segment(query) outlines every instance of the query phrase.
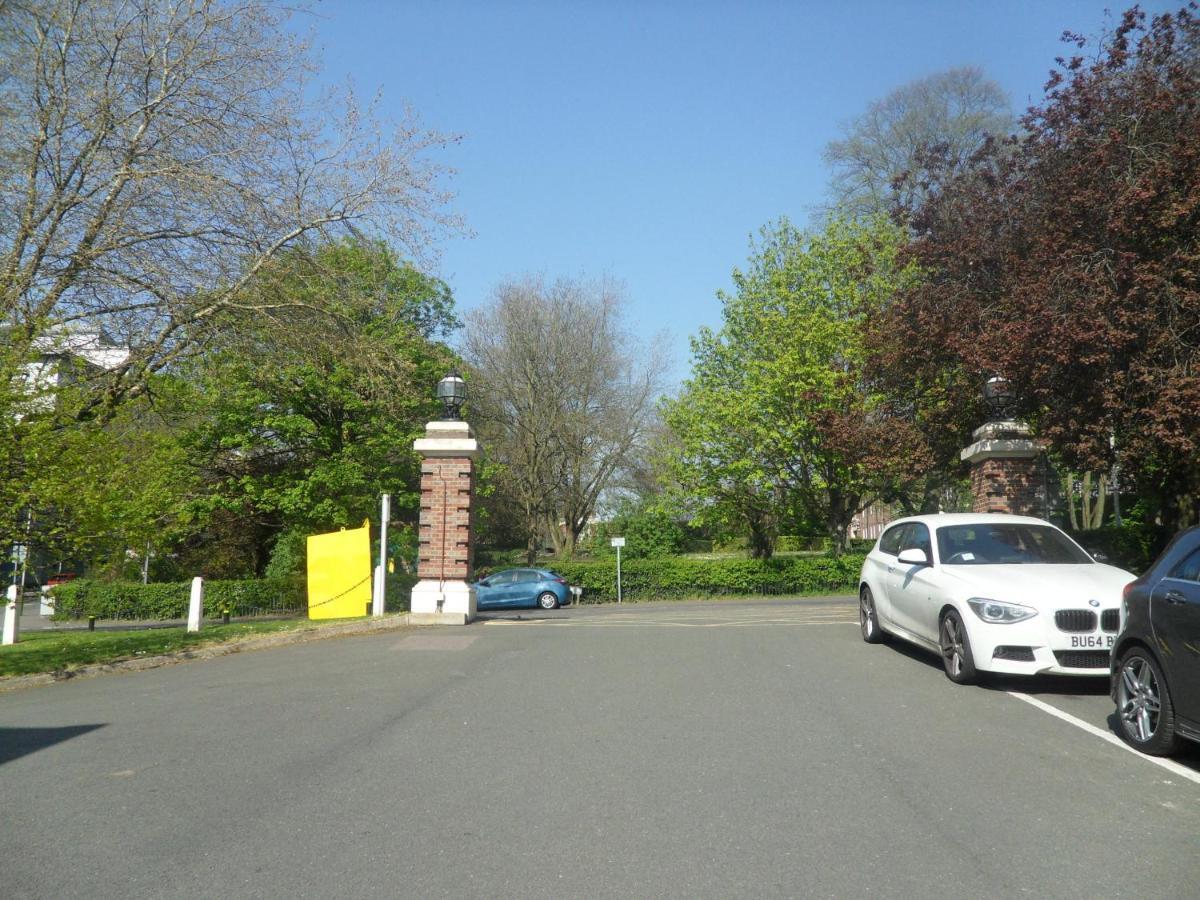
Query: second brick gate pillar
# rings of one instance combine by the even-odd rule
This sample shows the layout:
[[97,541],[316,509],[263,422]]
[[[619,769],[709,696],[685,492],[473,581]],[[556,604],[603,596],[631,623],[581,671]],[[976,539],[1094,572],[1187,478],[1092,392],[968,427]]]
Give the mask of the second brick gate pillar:
[[475,618],[477,606],[476,593],[470,582],[473,577],[473,518],[474,466],[479,454],[479,446],[468,424],[461,421],[436,421],[427,424],[425,437],[414,441],[414,448],[423,458],[421,470],[421,503],[419,527],[418,574],[420,581],[413,587],[410,610],[414,624],[466,624]]
[[970,478],[973,497],[973,513],[1005,513],[1036,516],[1044,515],[1044,485],[1040,484],[1038,460],[1041,448],[1030,436],[1029,426],[1022,422],[1007,420],[989,422],[974,431],[974,443],[961,451],[961,458],[970,463]]

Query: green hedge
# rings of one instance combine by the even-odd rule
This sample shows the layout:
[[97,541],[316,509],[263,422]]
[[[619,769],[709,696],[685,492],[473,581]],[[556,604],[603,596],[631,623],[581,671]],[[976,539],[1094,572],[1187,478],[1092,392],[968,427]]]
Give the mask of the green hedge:
[[[165,620],[187,618],[190,595],[190,582],[146,584],[116,581],[112,582],[81,579],[57,586],[53,591],[55,610],[53,618],[59,620],[95,616],[99,619]],[[204,584],[204,616],[218,618],[227,607],[234,616],[249,616],[262,614],[299,611],[306,608],[305,582],[293,579],[256,579],[252,580],[206,580]]]
[[388,574],[385,589],[385,612],[410,612],[410,606],[412,589],[419,580],[416,574],[397,572]]
[[1172,532],[1162,526],[1128,523],[1121,526],[1105,526],[1099,529],[1087,531],[1068,531],[1071,537],[1086,550],[1103,554],[1109,564],[1124,568],[1138,575],[1146,571],[1171,538]]
[[[622,561],[622,597],[632,600],[647,600],[694,597],[855,593],[864,556],[847,554],[842,556],[774,558],[768,561],[744,559],[700,559],[675,557]],[[615,561],[592,562],[560,561],[551,566],[572,584],[583,587],[582,603],[616,601],[616,576]]]

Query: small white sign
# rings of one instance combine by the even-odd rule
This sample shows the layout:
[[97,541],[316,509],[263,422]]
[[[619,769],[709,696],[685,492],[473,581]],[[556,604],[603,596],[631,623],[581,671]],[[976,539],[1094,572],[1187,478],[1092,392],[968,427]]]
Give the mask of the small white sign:
[[611,547],[625,547],[625,537],[613,537],[610,541]]

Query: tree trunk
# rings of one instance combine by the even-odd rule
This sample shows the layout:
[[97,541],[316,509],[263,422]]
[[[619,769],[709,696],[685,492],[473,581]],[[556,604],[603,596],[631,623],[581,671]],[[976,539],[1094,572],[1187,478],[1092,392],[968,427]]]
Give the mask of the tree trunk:
[[1064,489],[1064,501],[1066,505],[1068,513],[1070,527],[1072,531],[1080,531],[1076,509],[1074,489],[1075,483],[1075,479],[1073,473],[1067,472],[1064,477],[1065,486]]
[[573,530],[569,526],[562,529],[561,541],[556,549],[556,552],[559,558],[566,559],[573,558],[577,544],[576,537]]
[[826,526],[832,540],[832,551],[835,556],[839,556],[848,551],[849,529],[854,516],[854,512],[861,498],[858,494],[848,497],[838,490],[830,491],[828,514],[826,520]]
[[832,551],[834,556],[839,556],[848,552],[849,546],[849,540],[848,536],[849,522],[841,525],[836,525],[831,528],[832,535]]
[[1108,481],[1106,474],[1101,474],[1098,480],[1097,491],[1097,495],[1092,512],[1092,518],[1088,527],[1091,530],[1099,529],[1103,524],[1107,493]]
[[751,559],[770,559],[774,553],[775,538],[772,518],[767,514],[759,514],[750,516],[749,525],[750,532],[749,539],[749,548]]

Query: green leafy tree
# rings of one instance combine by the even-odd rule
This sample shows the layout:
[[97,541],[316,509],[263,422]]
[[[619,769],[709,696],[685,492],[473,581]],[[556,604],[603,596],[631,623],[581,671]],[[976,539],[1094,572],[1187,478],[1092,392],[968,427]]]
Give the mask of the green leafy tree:
[[892,418],[883,397],[866,392],[861,377],[864,361],[863,324],[868,313],[887,303],[916,274],[896,261],[904,236],[900,229],[879,218],[864,225],[832,220],[821,233],[803,233],[784,219],[762,230],[746,271],[734,270],[734,293],[721,295],[724,325],[718,333],[705,328],[693,342],[693,371],[679,398],[666,405],[666,418],[679,443],[673,471],[680,491],[691,499],[701,520],[739,521],[749,534],[752,556],[770,556],[782,523],[807,519],[820,522],[843,550],[851,518],[877,498],[890,479],[923,468],[923,450],[912,428]]
[[271,543],[281,531],[297,529],[309,533],[356,525],[376,513],[379,494],[392,493],[394,518],[415,523],[419,498],[419,459],[411,448],[426,422],[439,414],[433,397],[435,384],[455,362],[440,340],[456,327],[449,288],[399,260],[386,245],[348,240],[304,253],[288,254],[252,286],[251,304],[268,308],[276,297],[288,299],[286,322],[257,319],[229,332],[236,336],[217,349],[197,373],[205,397],[202,424],[191,434],[190,447],[211,491],[198,510],[225,530],[243,535],[253,552],[244,564],[260,572],[267,565]]
[[[59,408],[25,423],[21,452],[26,468],[18,510],[32,513],[31,541],[36,558],[45,565],[63,561],[72,567],[80,565],[96,573],[133,577],[157,575],[176,544],[193,527],[189,507],[201,488],[182,441],[191,389],[177,380],[159,376],[149,382],[152,392],[122,406],[108,421],[79,423],[69,428],[57,427],[54,420]],[[59,406],[69,406],[76,393],[67,388],[58,393]]]

